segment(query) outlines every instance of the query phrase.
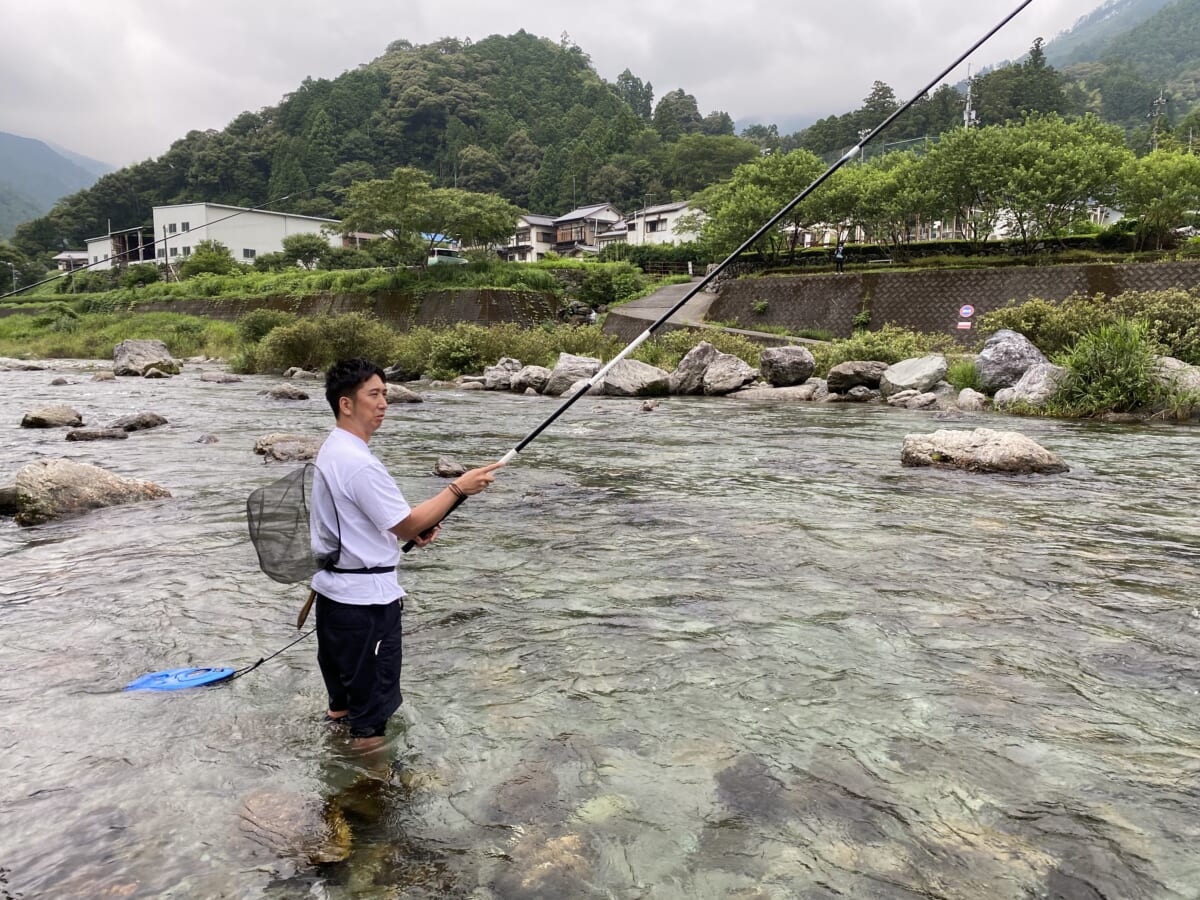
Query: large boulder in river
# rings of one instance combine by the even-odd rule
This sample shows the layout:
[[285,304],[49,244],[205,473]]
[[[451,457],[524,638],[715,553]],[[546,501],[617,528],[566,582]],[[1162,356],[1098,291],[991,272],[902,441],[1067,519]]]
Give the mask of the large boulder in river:
[[948,363],[944,356],[936,354],[918,358],[905,360],[888,367],[880,378],[879,389],[883,397],[888,397],[892,394],[907,390],[914,390],[920,393],[929,391],[944,378],[948,371]]
[[89,429],[77,429],[67,432],[66,441],[77,442],[85,442],[105,440],[120,440],[128,438],[128,434],[125,430],[113,428],[93,428]]
[[840,363],[829,370],[827,378],[828,391],[835,393],[844,393],[857,386],[863,386],[874,389],[879,389],[881,379],[890,364],[880,361],[853,360]]
[[605,375],[603,379],[597,386],[596,392],[611,396],[627,397],[644,396],[666,396],[670,390],[670,373],[651,365],[633,359],[623,359],[616,363]]
[[149,369],[157,369],[164,374],[178,374],[181,369],[180,363],[174,359],[163,342],[156,340],[126,340],[115,346],[113,354],[113,371],[115,375],[144,376]]
[[22,417],[21,427],[32,428],[80,427],[83,423],[81,414],[69,406],[63,405],[54,405],[29,411]]
[[1014,386],[1033,365],[1048,363],[1047,359],[1035,345],[1020,333],[1006,329],[1001,329],[988,338],[975,360],[975,367],[981,389],[991,395],[1001,388]]
[[815,368],[815,361],[810,351],[806,347],[791,345],[764,349],[760,356],[760,369],[762,377],[773,387],[788,387],[802,384],[810,378]]
[[290,383],[283,383],[267,390],[259,392],[272,399],[290,401],[301,401],[310,399],[309,394],[298,386]]
[[485,390],[510,390],[512,377],[523,369],[523,364],[517,359],[506,357],[501,357],[496,365],[485,368],[483,375]]
[[704,390],[704,375],[709,365],[718,355],[717,349],[708,341],[701,341],[682,358],[670,378],[670,393],[683,395],[702,394]]
[[731,399],[754,401],[812,401],[820,399],[821,386],[816,379],[811,379],[803,384],[783,387],[763,386],[750,386],[726,395]]
[[1156,357],[1154,376],[1165,387],[1169,389],[1200,394],[1200,367],[1189,365],[1178,359],[1171,357]]
[[1012,387],[1002,389],[996,392],[994,399],[995,406],[999,409],[1017,404],[1021,404],[1034,408],[1041,408],[1055,395],[1066,375],[1066,370],[1049,362],[1032,365]]
[[524,393],[531,389],[537,393],[541,393],[545,388],[551,377],[551,370],[543,366],[529,365],[524,367],[511,377],[510,388],[514,392]]
[[401,385],[388,382],[386,386],[386,399],[389,404],[402,403],[419,403],[424,402],[422,397],[414,391]]
[[289,462],[294,461],[307,461],[315,458],[323,442],[323,438],[300,434],[288,433],[273,433],[258,439],[254,447],[254,452],[265,457],[267,461]]
[[154,483],[122,478],[101,468],[64,459],[37,460],[19,470],[16,477],[17,501],[16,523],[23,525],[35,525],[55,519],[76,515],[92,510],[116,505],[170,497],[169,491]]
[[911,434],[905,436],[901,453],[901,461],[904,466],[955,468],[977,473],[1025,474],[1038,473],[1048,474],[1068,472],[1069,468],[1060,457],[1020,433],[978,428],[971,431],[951,430],[940,430],[930,434]]
[[739,357],[729,354],[718,352],[705,370],[703,378],[703,391],[705,395],[725,395],[736,391],[758,378],[758,371]]
[[597,373],[603,364],[599,359],[577,356],[565,352],[561,354],[542,393],[551,396],[558,396],[564,393],[574,384],[580,380],[589,379]]

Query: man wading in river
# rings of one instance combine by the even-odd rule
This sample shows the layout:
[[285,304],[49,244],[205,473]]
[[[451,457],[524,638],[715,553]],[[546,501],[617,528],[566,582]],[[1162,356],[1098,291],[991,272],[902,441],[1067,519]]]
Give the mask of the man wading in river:
[[340,554],[335,565],[317,572],[311,582],[316,598],[318,661],[330,700],[325,721],[348,727],[356,749],[369,750],[382,745],[387,722],[403,701],[400,689],[403,592],[395,573],[400,556],[398,537],[424,548],[438,536],[438,524],[460,497],[477,494],[491,484],[500,462],[468,471],[432,497],[411,509],[380,460],[369,451],[367,443],[382,423],[388,406],[383,369],[363,358],[337,361],[326,374],[326,396],[337,422],[317,456],[316,465],[328,490],[313,493],[314,533],[340,534]]

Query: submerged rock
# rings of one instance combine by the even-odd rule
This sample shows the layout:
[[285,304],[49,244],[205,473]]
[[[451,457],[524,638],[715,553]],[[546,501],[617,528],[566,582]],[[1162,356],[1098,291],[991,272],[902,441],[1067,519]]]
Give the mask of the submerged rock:
[[66,441],[124,440],[128,438],[128,432],[118,428],[95,428],[93,429],[78,429],[70,431],[66,436]]
[[310,399],[309,394],[297,386],[292,384],[281,384],[263,392],[267,396],[272,399],[290,401],[301,401]]
[[153,412],[143,412],[136,414],[119,418],[108,425],[108,429],[117,429],[129,432],[147,430],[169,424],[165,417]]
[[230,373],[218,372],[205,372],[200,375],[199,380],[204,382],[224,384],[241,382],[243,379]]
[[921,467],[956,468],[976,473],[1025,474],[1051,474],[1067,472],[1069,468],[1060,457],[1020,433],[996,431],[984,428],[978,428],[971,431],[940,430],[931,434],[911,434],[905,436],[901,454],[901,463],[906,466]]
[[98,467],[63,459],[38,460],[23,467],[16,476],[17,502],[16,522],[22,525],[35,525],[52,520],[81,514],[91,510],[128,503],[171,497],[170,492],[154,483],[123,478]]
[[242,830],[259,843],[280,856],[301,858],[312,864],[326,864],[344,861],[350,856],[352,838],[351,829],[339,807],[317,797],[282,792],[262,791],[245,798],[240,815]]

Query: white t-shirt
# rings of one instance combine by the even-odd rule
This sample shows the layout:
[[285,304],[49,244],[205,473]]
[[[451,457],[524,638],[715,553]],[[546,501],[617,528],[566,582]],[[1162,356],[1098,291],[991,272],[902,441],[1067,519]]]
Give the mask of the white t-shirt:
[[[317,533],[340,534],[341,552],[336,566],[344,569],[395,566],[400,558],[398,538],[388,530],[409,516],[411,509],[380,460],[371,453],[366,442],[345,429],[335,427],[323,444],[316,459],[317,477],[325,487],[315,484],[313,490],[314,550],[322,551]],[[312,577],[313,590],[339,602],[360,605],[385,604],[405,595],[394,571],[379,574],[333,572],[322,569]]]

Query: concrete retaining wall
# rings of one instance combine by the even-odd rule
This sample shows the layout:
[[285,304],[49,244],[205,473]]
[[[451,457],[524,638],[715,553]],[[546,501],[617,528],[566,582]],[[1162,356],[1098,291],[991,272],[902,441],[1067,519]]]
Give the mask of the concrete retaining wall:
[[[957,328],[959,321],[976,321],[984,313],[1034,298],[1058,302],[1076,293],[1113,295],[1132,290],[1143,291],[1200,287],[1200,261],[1118,265],[1104,264],[903,272],[859,272],[843,274],[749,278],[723,282],[720,293],[705,317],[711,321],[736,321],[741,328],[752,329],[762,325],[783,326],[793,331],[821,328],[841,338],[851,335],[855,315],[868,309],[872,328],[889,322],[924,332],[947,332],[971,341],[974,332]],[[964,305],[974,306],[974,316],[963,318],[958,313]]]

